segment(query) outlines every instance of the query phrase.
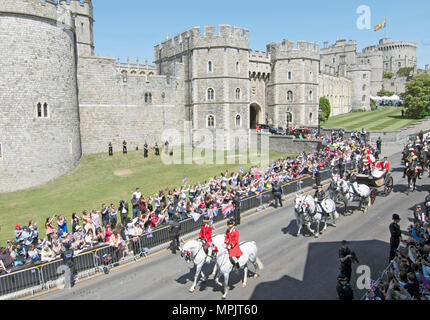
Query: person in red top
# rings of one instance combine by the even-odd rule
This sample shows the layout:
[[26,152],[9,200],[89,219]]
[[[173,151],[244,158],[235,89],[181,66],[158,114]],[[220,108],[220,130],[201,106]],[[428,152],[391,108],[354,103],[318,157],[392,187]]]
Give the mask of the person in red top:
[[239,269],[240,268],[239,263],[239,258],[243,253],[240,248],[239,243],[239,233],[237,229],[235,227],[235,223],[233,219],[230,219],[227,223],[228,228],[226,232],[225,242],[226,246],[229,251],[229,256],[232,261],[234,266],[235,266]]
[[199,235],[199,239],[202,240],[205,246],[205,253],[213,259],[217,258],[216,257],[216,255],[218,251],[217,247],[212,243],[212,228],[209,224],[209,220],[210,221],[208,216],[204,216],[203,219],[203,223],[201,226],[200,234]]

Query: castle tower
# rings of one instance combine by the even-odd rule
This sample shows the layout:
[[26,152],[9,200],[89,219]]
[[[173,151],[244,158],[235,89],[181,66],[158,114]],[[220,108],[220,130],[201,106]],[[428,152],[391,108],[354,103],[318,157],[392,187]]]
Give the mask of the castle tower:
[[371,76],[370,81],[371,89],[370,93],[372,96],[376,96],[378,92],[382,89],[383,81],[383,56],[381,51],[377,50],[368,50],[365,52],[357,54],[357,63],[364,65],[365,64],[369,64],[371,68]]
[[70,0],[70,2],[66,2],[65,0],[59,0],[60,4],[64,5],[65,8],[71,12],[74,17],[74,25],[76,34],[77,44],[78,56],[94,56],[94,33],[93,26],[94,22],[93,15],[93,9],[92,0],[83,0],[81,3],[81,0]]
[[297,48],[292,41],[285,40],[281,42],[271,43],[267,45],[267,51],[271,56],[272,72],[268,86],[268,111],[273,125],[285,128],[289,116],[289,125],[317,125],[319,104],[318,98],[319,64],[319,44],[303,41],[297,41]]
[[383,73],[392,72],[396,74],[399,69],[407,67],[416,68],[417,64],[416,52],[417,48],[417,44],[413,42],[403,41],[399,41],[395,42],[390,38],[384,38],[380,40],[378,45],[367,47],[363,49],[363,53],[367,53],[376,50],[382,52],[383,58]]
[[0,35],[2,46],[0,53],[0,68],[3,72],[0,81],[0,119],[0,192],[9,192],[42,184],[63,175],[76,167],[81,157],[81,146],[76,79],[75,33],[73,16],[67,11],[64,3],[58,4],[53,1],[27,0],[1,0],[0,5]]
[[352,109],[360,109],[370,111],[371,80],[371,76],[372,70],[370,64],[356,64],[348,66],[347,76],[352,82],[351,97]]
[[[243,29],[235,26],[225,25],[218,25],[218,32],[214,26],[205,26],[202,34],[200,27],[194,27],[182,33],[155,46],[155,63],[160,74],[169,75],[173,73],[175,63],[179,62],[184,63],[185,71],[186,91],[185,105],[187,112],[187,120],[192,121],[193,130],[202,128],[215,129],[248,129],[250,125],[249,78],[249,46],[248,29]],[[262,112],[261,108],[255,112]]]

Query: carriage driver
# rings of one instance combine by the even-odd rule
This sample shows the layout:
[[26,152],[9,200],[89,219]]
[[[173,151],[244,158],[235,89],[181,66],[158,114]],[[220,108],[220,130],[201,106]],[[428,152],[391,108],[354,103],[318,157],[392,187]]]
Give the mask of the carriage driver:
[[239,261],[240,256],[243,254],[240,248],[239,243],[239,233],[237,229],[235,227],[235,223],[234,219],[229,219],[227,223],[228,228],[226,232],[225,242],[226,246],[229,251],[229,257],[232,262],[233,265],[238,269],[240,268]]
[[208,216],[204,216],[203,219],[203,223],[201,226],[201,228],[199,236],[199,240],[201,240],[204,244],[204,249],[206,254],[213,259],[215,259],[218,251],[218,248],[213,244],[212,239],[212,228],[210,224],[209,223],[210,220]]
[[316,191],[314,195],[314,200],[315,198],[316,202],[320,203],[326,198],[326,194],[324,190],[322,185],[318,185],[318,189]]

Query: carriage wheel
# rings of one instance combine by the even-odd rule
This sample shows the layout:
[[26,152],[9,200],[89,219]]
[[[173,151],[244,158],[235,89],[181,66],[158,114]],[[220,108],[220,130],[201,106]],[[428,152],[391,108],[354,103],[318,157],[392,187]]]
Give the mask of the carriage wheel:
[[377,193],[376,189],[372,188],[371,191],[370,195],[371,205],[373,205],[375,201]]
[[391,192],[393,188],[393,177],[390,176],[388,180],[385,185],[384,192],[385,190],[385,196],[388,196]]

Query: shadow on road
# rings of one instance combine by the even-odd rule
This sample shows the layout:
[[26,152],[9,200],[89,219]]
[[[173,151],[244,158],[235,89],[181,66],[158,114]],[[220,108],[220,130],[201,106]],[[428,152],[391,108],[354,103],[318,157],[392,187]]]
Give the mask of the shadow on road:
[[[308,253],[303,280],[296,279],[289,276],[285,276],[275,281],[263,282],[257,285],[250,299],[255,300],[337,300],[336,286],[339,270],[338,251],[340,247],[340,242],[319,242],[317,243],[310,243]],[[353,241],[349,243],[349,249],[355,251],[359,260],[359,264],[353,264],[352,283],[355,293],[355,299],[360,299],[365,291],[356,289],[356,280],[358,275],[355,272],[359,265],[368,265],[371,270],[371,275],[372,279],[376,280],[388,264],[389,244],[378,240],[371,240],[367,241]],[[386,252],[387,256],[381,256],[381,252]]]

